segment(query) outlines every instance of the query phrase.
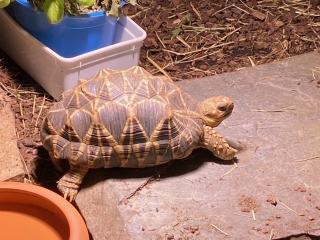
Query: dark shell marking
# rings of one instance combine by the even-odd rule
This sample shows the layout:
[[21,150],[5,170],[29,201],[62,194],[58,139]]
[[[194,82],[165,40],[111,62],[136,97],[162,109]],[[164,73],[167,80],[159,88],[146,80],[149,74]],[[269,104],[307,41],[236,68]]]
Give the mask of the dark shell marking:
[[92,168],[107,167],[146,167],[161,164],[177,158],[183,158],[190,154],[193,148],[198,146],[203,131],[201,119],[195,117],[197,102],[183,92],[172,82],[164,78],[153,76],[139,67],[135,67],[126,71],[104,70],[100,72],[93,78],[78,85],[73,91],[69,91],[64,94],[62,100],[54,105],[44,120],[41,135],[45,148],[49,151],[54,161],[61,159],[68,159],[71,164],[77,165],[86,164]]

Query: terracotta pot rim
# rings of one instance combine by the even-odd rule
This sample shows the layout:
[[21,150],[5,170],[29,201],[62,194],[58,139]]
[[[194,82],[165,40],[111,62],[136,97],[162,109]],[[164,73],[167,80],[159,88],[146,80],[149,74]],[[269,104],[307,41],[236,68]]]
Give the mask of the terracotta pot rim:
[[66,200],[57,194],[45,188],[31,184],[26,183],[12,182],[0,182],[0,195],[1,191],[5,191],[14,193],[17,192],[42,198],[43,199],[55,205],[63,214],[67,221],[70,232],[69,240],[89,240],[88,229],[87,231],[86,225],[82,217],[76,209]]

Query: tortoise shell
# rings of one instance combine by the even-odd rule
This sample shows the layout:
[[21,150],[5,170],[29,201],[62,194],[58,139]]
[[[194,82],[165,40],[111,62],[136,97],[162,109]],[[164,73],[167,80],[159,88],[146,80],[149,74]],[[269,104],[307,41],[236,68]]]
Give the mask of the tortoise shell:
[[196,114],[197,102],[187,94],[180,89],[171,81],[166,78],[153,76],[142,68],[138,67],[133,67],[124,71],[106,69],[101,71],[94,77],[87,81],[81,81],[79,85],[63,94],[62,99],[52,107],[44,120],[41,131],[41,136],[44,147],[48,150],[53,161],[57,161],[61,159],[67,159],[70,164],[77,165],[87,164],[90,168],[111,167],[147,167],[161,164],[174,159],[185,158],[198,145],[203,131],[203,122]]

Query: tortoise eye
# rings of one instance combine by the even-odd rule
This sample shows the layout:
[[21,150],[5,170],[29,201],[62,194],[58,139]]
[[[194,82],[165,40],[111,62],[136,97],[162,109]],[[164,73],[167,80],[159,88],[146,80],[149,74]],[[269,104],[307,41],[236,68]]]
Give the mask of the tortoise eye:
[[227,109],[227,105],[225,104],[219,104],[221,105],[217,105],[219,106],[217,107],[219,111],[225,112]]

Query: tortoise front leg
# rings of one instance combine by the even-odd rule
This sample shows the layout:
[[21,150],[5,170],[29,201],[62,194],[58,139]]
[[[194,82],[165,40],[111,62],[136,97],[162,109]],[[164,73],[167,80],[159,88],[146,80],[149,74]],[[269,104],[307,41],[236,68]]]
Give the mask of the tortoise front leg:
[[231,147],[223,137],[219,134],[212,128],[208,126],[204,126],[204,133],[202,145],[203,147],[208,149],[209,150],[217,157],[224,160],[230,160],[234,158],[236,153],[237,153],[237,150]]
[[84,177],[87,173],[89,169],[87,166],[80,166],[70,165],[70,169],[67,172],[57,183],[58,183],[57,187],[59,190],[63,195],[65,199],[69,199],[71,203],[75,198],[78,192],[79,187]]

